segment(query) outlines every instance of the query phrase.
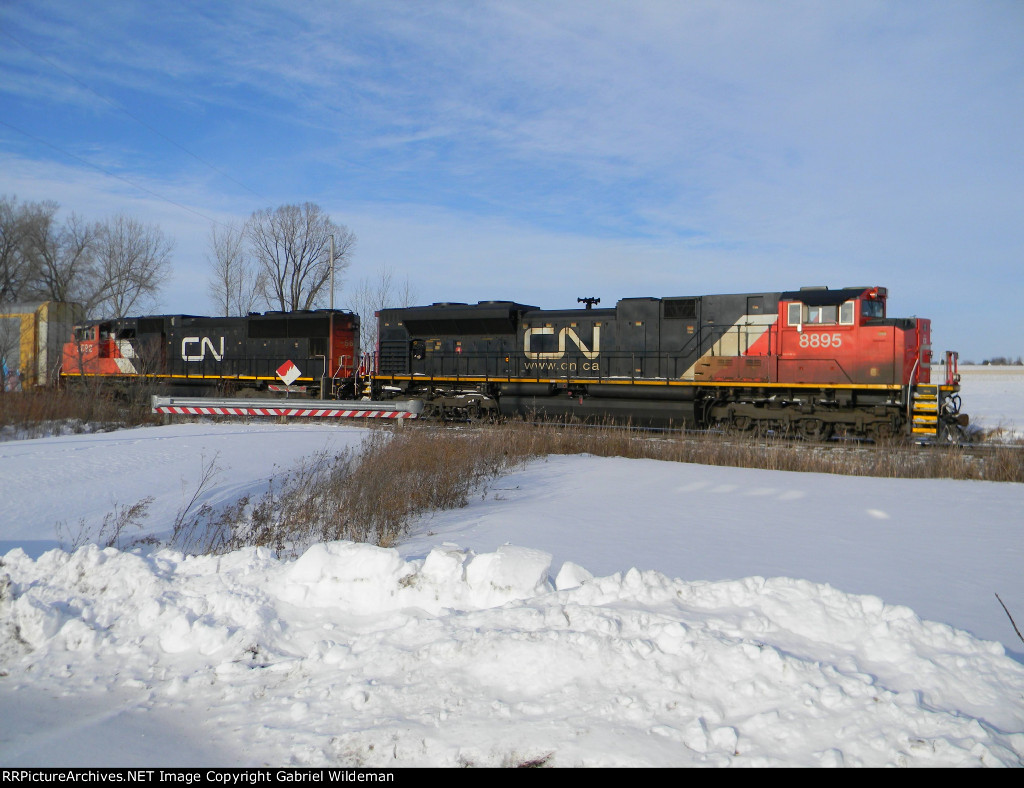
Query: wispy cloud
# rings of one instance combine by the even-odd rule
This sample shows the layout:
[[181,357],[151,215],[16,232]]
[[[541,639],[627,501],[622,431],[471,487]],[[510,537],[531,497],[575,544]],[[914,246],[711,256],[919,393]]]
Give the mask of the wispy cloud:
[[[135,174],[206,211],[234,210],[240,217],[265,204],[311,199],[353,217],[362,255],[412,256],[417,265],[460,272],[442,280],[495,294],[505,282],[531,281],[529,298],[548,305],[576,280],[643,286],[647,292],[779,288],[807,283],[898,282],[922,314],[940,302],[959,326],[972,323],[953,298],[965,268],[990,291],[1021,283],[1024,152],[1024,6],[1015,0],[916,4],[785,2],[613,2],[609,0],[434,2],[260,0],[244,3],[147,3],[119,0],[88,6],[63,0],[33,0],[0,7],[0,27],[30,47],[0,46],[0,109],[11,124],[113,171]],[[59,161],[75,187],[47,195],[75,209],[68,197],[89,181],[98,192],[92,205],[122,198],[122,186],[97,175],[70,176],[77,165],[0,126],[0,153],[13,163]],[[231,177],[222,177],[95,96],[123,106]],[[0,177],[0,192],[27,184],[6,171]]]

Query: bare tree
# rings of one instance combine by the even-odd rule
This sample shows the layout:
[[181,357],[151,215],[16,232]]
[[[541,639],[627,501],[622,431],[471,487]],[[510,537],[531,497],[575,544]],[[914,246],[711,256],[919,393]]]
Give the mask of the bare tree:
[[34,217],[40,211],[40,205],[36,203],[19,203],[16,197],[8,197],[4,195],[0,200],[0,303],[11,303],[21,300],[27,293],[31,276],[31,264],[26,253],[26,236]]
[[330,239],[334,238],[334,266],[337,279],[348,266],[357,238],[346,226],[334,224],[319,206],[308,202],[301,205],[284,205],[275,210],[265,209],[253,213],[246,227],[257,269],[263,276],[262,295],[268,306],[285,311],[293,311],[323,306],[329,299],[331,268],[329,257]]
[[169,276],[170,256],[175,244],[156,225],[145,225],[133,219],[119,215],[101,225],[97,246],[97,265],[102,284],[97,301],[97,311],[105,317],[123,317],[145,306],[147,301],[151,301]]
[[219,312],[225,316],[244,315],[253,310],[264,288],[265,277],[262,271],[254,269],[246,247],[245,230],[233,225],[222,226],[212,225],[209,232],[207,259],[210,264],[212,273],[209,283],[210,295]]
[[415,302],[416,296],[407,276],[401,281],[390,266],[384,265],[372,276],[363,278],[352,288],[347,300],[347,308],[360,315],[360,346],[365,353],[376,349],[378,337],[378,327],[375,313],[383,309],[410,306]]
[[34,295],[40,299],[81,303],[89,310],[95,303],[103,289],[96,263],[96,247],[100,230],[99,225],[86,223],[73,213],[61,226],[54,217],[59,206],[51,201],[43,204],[44,208],[29,225],[26,237],[26,250],[31,263],[31,288]]
[[56,217],[60,206],[54,201],[19,203],[16,198],[3,196],[0,200],[0,303],[27,300],[49,300],[82,304],[90,316],[123,317],[152,299],[169,276],[170,255],[174,245],[158,227],[145,225],[126,216],[117,216],[102,223],[90,224],[73,214],[61,224]]

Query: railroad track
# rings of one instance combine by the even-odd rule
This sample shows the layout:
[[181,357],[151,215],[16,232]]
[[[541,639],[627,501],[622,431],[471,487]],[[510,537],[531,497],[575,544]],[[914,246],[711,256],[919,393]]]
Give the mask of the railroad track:
[[[950,450],[965,454],[983,455],[1001,451],[1024,451],[1024,440],[1011,442],[980,440],[958,443],[947,443],[907,438],[895,438],[880,444],[869,438],[838,436],[822,442],[813,441],[798,435],[770,434],[761,437],[749,432],[739,436],[717,429],[686,429],[675,427],[656,427],[599,423],[563,423],[539,420],[517,420],[511,423],[537,427],[562,428],[575,430],[642,433],[654,437],[672,438],[696,442],[714,439],[726,444],[774,449],[790,448],[799,450],[812,448],[833,451],[876,449],[895,446],[923,451],[937,451]],[[451,420],[441,421],[424,419],[418,422],[417,428],[456,429],[493,426],[489,422]]]

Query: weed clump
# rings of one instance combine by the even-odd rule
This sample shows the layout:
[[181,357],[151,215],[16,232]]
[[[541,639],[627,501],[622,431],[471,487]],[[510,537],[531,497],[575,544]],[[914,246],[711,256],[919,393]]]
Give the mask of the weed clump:
[[266,546],[281,552],[296,552],[315,542],[339,540],[366,542],[385,547],[393,546],[407,534],[414,518],[423,513],[461,507],[488,482],[526,458],[506,451],[501,433],[494,431],[453,431],[403,428],[397,430],[373,429],[358,448],[333,455],[322,451],[303,460],[282,477],[271,482],[265,494],[242,511],[238,505],[209,518],[203,529],[192,526],[175,547],[191,552],[225,552],[245,546]]

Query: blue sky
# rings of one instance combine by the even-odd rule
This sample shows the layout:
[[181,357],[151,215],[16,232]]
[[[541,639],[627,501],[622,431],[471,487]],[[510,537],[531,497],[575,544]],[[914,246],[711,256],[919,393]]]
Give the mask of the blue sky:
[[56,199],[65,211],[96,219],[121,212],[158,225],[176,240],[174,277],[162,293],[162,312],[208,312],[206,240],[211,222],[243,221],[255,209],[315,201],[359,237],[349,282],[386,266],[409,278],[421,302],[510,299],[552,308],[575,306],[577,295],[600,295],[604,306],[626,296],[670,296],[869,284],[890,287],[890,313],[932,317],[935,349],[955,348],[973,359],[1024,352],[1024,1],[812,2],[521,0],[428,2],[261,0],[247,2],[0,0],[0,192],[26,200]]

